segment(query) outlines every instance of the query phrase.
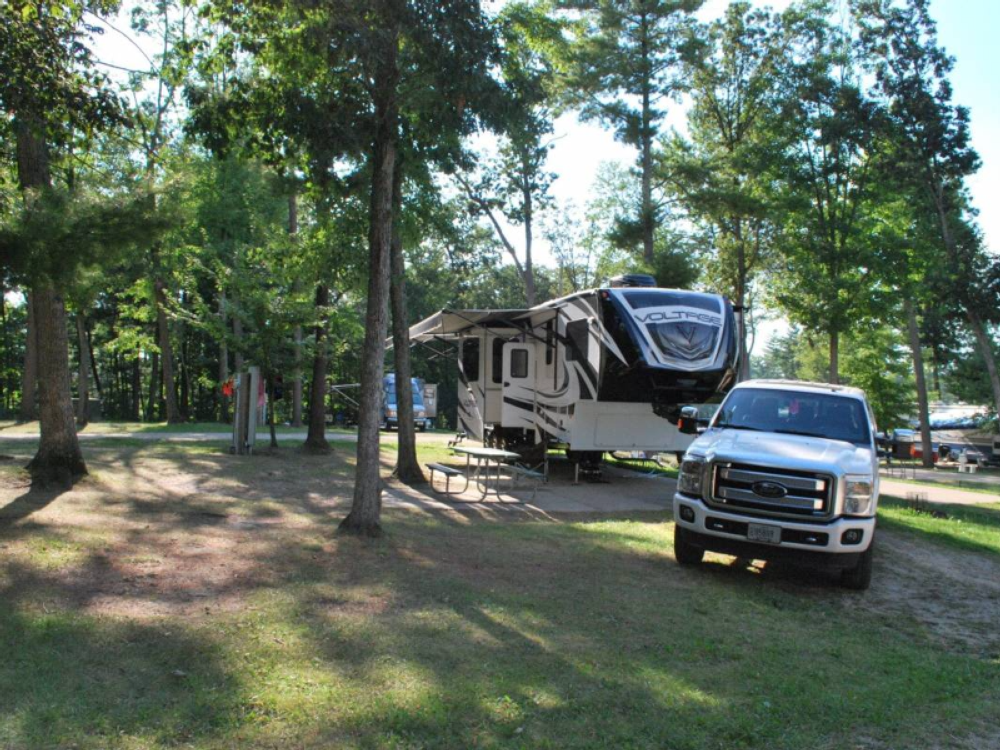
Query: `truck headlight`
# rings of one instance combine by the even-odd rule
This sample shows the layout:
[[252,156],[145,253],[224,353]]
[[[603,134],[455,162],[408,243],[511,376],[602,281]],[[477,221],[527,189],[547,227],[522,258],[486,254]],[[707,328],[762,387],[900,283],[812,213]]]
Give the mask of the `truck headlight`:
[[845,480],[845,489],[844,512],[848,515],[870,515],[873,496],[873,482],[871,477],[865,476],[849,476]]
[[681,463],[678,479],[678,490],[682,493],[690,496],[702,498],[702,479],[704,463],[704,459],[700,457],[685,457]]

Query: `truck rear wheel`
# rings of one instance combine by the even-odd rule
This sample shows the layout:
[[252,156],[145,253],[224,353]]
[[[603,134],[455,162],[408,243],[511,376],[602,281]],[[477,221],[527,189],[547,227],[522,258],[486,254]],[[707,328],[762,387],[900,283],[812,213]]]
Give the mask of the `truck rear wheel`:
[[844,587],[856,590],[865,590],[869,588],[872,579],[874,540],[861,556],[857,564],[854,568],[846,569],[841,572],[841,583]]
[[691,541],[691,534],[687,529],[675,524],[674,539],[674,546],[675,558],[680,565],[694,565],[702,562],[704,556],[705,550],[701,547],[694,545]]

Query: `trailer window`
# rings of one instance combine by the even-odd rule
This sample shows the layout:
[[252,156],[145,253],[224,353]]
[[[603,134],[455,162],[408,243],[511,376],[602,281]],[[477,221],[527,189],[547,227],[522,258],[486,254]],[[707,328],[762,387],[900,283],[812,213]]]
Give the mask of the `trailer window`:
[[492,346],[492,369],[491,378],[492,382],[496,384],[502,382],[503,347],[505,342],[502,338],[494,338]]
[[467,339],[463,341],[461,363],[462,369],[466,377],[469,382],[477,382],[479,378],[480,344],[479,339]]
[[589,359],[589,321],[585,320],[581,320],[568,323],[566,327],[567,335],[569,342],[567,349],[566,361],[585,361]]
[[553,323],[551,320],[546,326],[545,353],[545,361],[546,365],[551,365],[553,362],[555,345],[554,347],[553,327]]
[[528,377],[528,350],[519,348],[511,350],[511,355],[510,366],[511,370],[510,374],[512,378],[517,378],[522,379]]

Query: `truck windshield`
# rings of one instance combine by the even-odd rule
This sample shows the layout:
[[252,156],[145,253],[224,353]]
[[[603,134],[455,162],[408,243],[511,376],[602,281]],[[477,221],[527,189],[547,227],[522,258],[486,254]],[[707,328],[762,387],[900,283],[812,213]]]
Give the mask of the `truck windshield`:
[[731,392],[720,409],[713,424],[717,428],[729,428],[808,436],[845,441],[861,445],[869,445],[870,437],[864,404],[856,398],[831,394],[751,388],[741,388]]

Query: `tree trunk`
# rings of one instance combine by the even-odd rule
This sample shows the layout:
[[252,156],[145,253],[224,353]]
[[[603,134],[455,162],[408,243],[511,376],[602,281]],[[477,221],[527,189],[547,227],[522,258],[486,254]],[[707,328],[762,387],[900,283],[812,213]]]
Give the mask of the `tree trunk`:
[[103,402],[104,396],[102,385],[94,350],[92,337],[91,326],[87,324],[85,334],[86,334],[87,348],[90,364],[98,399]]
[[390,278],[390,262],[393,226],[393,183],[398,134],[398,112],[397,89],[399,74],[397,63],[399,36],[399,0],[378,0],[375,5],[383,31],[377,43],[384,46],[377,56],[374,93],[376,128],[372,158],[372,180],[370,214],[370,261],[365,333],[362,358],[356,478],[351,511],[339,528],[353,533],[376,536],[381,533],[380,521],[382,484],[380,475],[379,418]]
[[[179,400],[179,413],[183,421],[190,412],[190,396],[191,392],[190,383],[189,352],[189,339],[184,322],[178,322],[177,332],[180,343],[180,350],[179,365],[180,369],[179,386],[180,395]],[[186,307],[186,293],[182,291],[182,305]]]
[[6,297],[6,289],[0,278],[0,331],[2,331],[2,341],[0,345],[2,349],[2,357],[0,357],[0,407],[5,414],[10,410],[10,392],[8,376],[9,371],[8,364],[8,354],[10,350],[10,343],[8,335],[8,323]]
[[743,240],[742,221],[738,216],[734,221],[734,234],[737,250],[737,273],[736,304],[739,309],[739,357],[738,368],[740,381],[751,378],[750,365],[750,355],[747,345],[747,327],[746,292],[748,272],[745,245]]
[[[1000,416],[1000,377],[993,352],[991,339],[979,314],[972,306],[965,304],[965,311],[978,346],[984,359],[993,395],[995,408]],[[955,268],[959,267],[958,251],[951,233],[948,221],[947,207],[945,201],[943,183],[939,181],[932,190],[943,241]]]
[[303,448],[309,453],[326,453],[330,451],[330,447],[325,437],[326,407],[326,384],[327,362],[326,342],[327,328],[327,313],[326,309],[329,304],[329,288],[321,282],[316,289],[315,305],[318,322],[314,332],[315,346],[310,394],[308,433]]
[[65,304],[61,295],[50,284],[38,283],[34,286],[33,301],[37,325],[39,380],[40,424],[41,434],[37,453],[28,465],[34,483],[42,485],[55,484],[67,484],[87,473],[77,437],[72,406]]
[[239,304],[238,298],[234,297],[233,303],[236,308],[236,313],[233,317],[233,332],[236,343],[236,348],[234,352],[234,372],[239,374],[244,372],[244,360],[242,344],[243,334],[243,326],[241,317],[240,317],[238,308]]
[[655,224],[652,197],[652,136],[649,132],[649,98],[647,93],[643,95],[643,126],[641,164],[642,193],[641,197],[643,252],[643,259],[650,267],[654,262],[654,244]]
[[228,346],[225,333],[227,326],[226,303],[226,290],[219,288],[218,313],[220,320],[220,327],[223,333],[219,346],[218,379],[219,383],[217,394],[219,401],[219,420],[223,423],[229,423],[229,399],[222,392],[222,385],[227,382],[229,377],[228,364]]
[[174,373],[174,361],[169,328],[166,312],[166,286],[162,279],[158,278],[154,282],[155,303],[158,335],[158,341],[162,370],[162,381],[165,393],[165,399],[166,421],[170,424],[177,424],[183,421],[178,405]]
[[294,330],[294,345],[295,371],[292,386],[292,427],[302,428],[303,396],[302,358],[303,336],[302,327],[297,325]]
[[27,319],[24,364],[22,374],[21,401],[18,422],[31,422],[37,417],[36,398],[36,390],[38,375],[37,335],[32,293],[28,290],[25,296],[27,308]]
[[266,383],[268,398],[267,407],[267,411],[270,441],[269,448],[276,449],[279,447],[276,434],[274,398],[274,378],[272,374],[268,374],[266,378]]
[[829,347],[830,361],[829,384],[839,384],[839,332],[831,332]]
[[[524,273],[527,306],[533,308],[536,304],[536,293],[533,266],[532,250],[533,242],[533,205],[530,186],[524,183],[522,190],[524,213],[525,254]],[[395,279],[396,270],[392,272]]]
[[[298,428],[302,426],[302,408],[303,388],[302,365],[302,350],[303,334],[301,325],[296,325],[294,331],[294,374],[292,384],[292,405],[291,426]],[[293,190],[288,199],[288,234],[294,240],[298,233],[298,208],[297,193]],[[293,290],[298,292],[299,288]]]
[[994,355],[992,341],[983,321],[975,310],[969,309],[966,312],[973,333],[985,363],[993,395],[994,407],[1000,416],[1000,375]]
[[[37,377],[39,401],[40,438],[37,452],[27,467],[35,484],[44,485],[52,483],[65,484],[87,473],[77,437],[72,406],[66,314],[63,297],[50,282],[39,279],[32,284],[31,302],[35,326],[34,340],[37,360]],[[34,198],[29,192],[48,189],[51,183],[44,127],[38,120],[17,118],[15,122],[17,166],[19,182],[29,204]]]
[[933,451],[929,421],[929,407],[923,356],[915,307],[908,297],[904,302],[904,306],[907,317],[907,325],[918,399],[919,422],[921,438],[923,467],[933,468]]
[[130,406],[130,415],[132,419],[137,422],[141,420],[142,387],[141,366],[140,358],[138,354],[132,362],[131,381],[131,386],[132,390]]
[[76,313],[76,324],[78,343],[78,401],[76,419],[77,427],[85,427],[89,421],[89,389],[88,366],[88,353],[85,322],[83,313]]
[[943,400],[944,396],[943,395],[940,376],[940,365],[937,351],[933,348],[931,349],[932,361],[932,378],[934,390],[939,400]]
[[[391,272],[390,294],[397,412],[398,448],[395,475],[402,482],[409,485],[427,483],[420,466],[416,453],[415,436],[415,422],[411,376],[410,345],[405,297],[405,265],[401,238],[398,228],[398,219],[401,208],[401,159],[397,158],[393,188],[393,210],[396,221],[393,225],[390,262]],[[529,306],[534,303],[529,298]]]
[[[641,150],[641,200],[643,244],[643,258],[647,264],[652,265],[654,260],[654,238],[655,224],[652,197],[652,174],[653,168],[652,151],[653,139],[651,103],[651,81],[647,80],[642,81],[641,108],[641,130],[640,134]],[[649,38],[648,21],[644,16],[641,25],[641,37],[640,41],[643,61],[647,64],[645,70],[649,70],[648,62],[652,52],[649,47]]]
[[151,367],[149,391],[147,401],[147,410],[146,419],[151,422],[155,421],[159,418],[160,380],[160,364],[159,352],[155,351],[151,353],[150,363]]

